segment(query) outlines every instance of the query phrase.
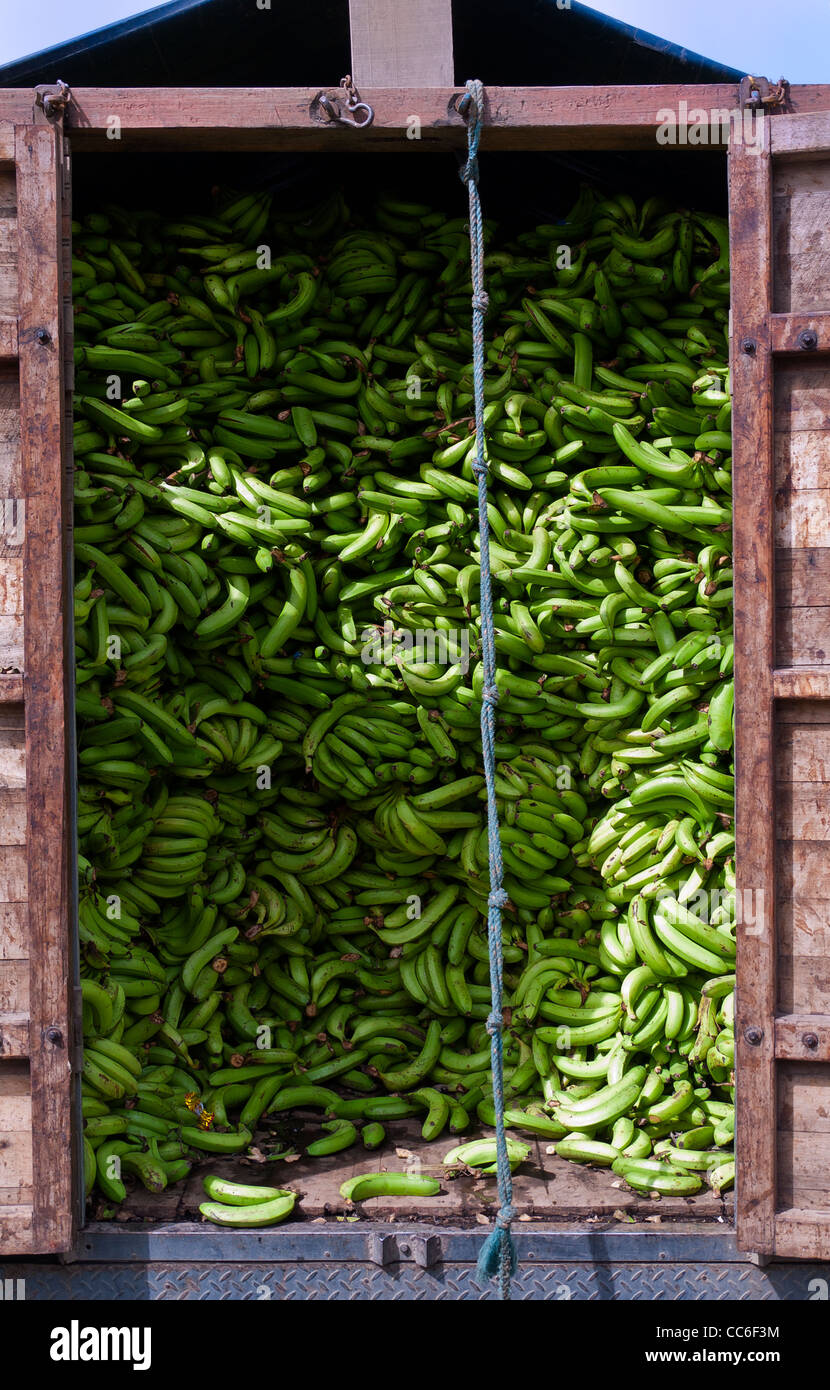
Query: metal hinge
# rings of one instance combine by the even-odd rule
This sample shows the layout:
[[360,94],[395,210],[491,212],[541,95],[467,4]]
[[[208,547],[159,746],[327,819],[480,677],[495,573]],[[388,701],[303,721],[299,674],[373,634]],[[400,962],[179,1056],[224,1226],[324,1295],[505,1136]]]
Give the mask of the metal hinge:
[[442,1254],[441,1236],[432,1234],[403,1233],[399,1235],[387,1232],[374,1234],[370,1237],[369,1248],[369,1257],[372,1262],[383,1267],[409,1260],[422,1269],[429,1269],[440,1263]]
[[766,110],[770,112],[786,109],[789,103],[789,82],[781,77],[776,86],[764,77],[756,77],[748,75],[741,79],[739,90],[741,110],[750,109]]
[[68,103],[71,99],[71,89],[66,83],[59,79],[56,84],[41,84],[35,87],[35,96],[36,106],[41,107],[47,117],[58,117],[62,115]]

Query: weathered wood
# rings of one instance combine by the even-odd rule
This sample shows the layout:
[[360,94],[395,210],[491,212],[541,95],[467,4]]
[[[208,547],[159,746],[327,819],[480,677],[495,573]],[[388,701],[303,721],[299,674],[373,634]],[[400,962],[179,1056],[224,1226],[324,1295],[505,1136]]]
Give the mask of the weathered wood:
[[44,1253],[69,1249],[72,1241],[72,1158],[66,1136],[70,1133],[71,1099],[69,1052],[70,1043],[69,840],[68,812],[66,631],[68,507],[64,475],[65,440],[62,287],[62,131],[56,126],[19,127],[16,142],[19,244],[20,432],[22,494],[26,499],[24,590],[25,626],[28,898],[31,1008],[30,1050],[34,1148],[34,1191],[33,1249]]
[[[769,1254],[774,1249],[775,1141],[773,1125],[759,1125],[757,1116],[774,1113],[774,1051],[771,1024],[775,1006],[774,878],[773,697],[774,638],[772,377],[769,332],[772,251],[770,153],[736,145],[729,154],[730,243],[733,284],[733,320],[741,325],[740,338],[755,338],[757,349],[749,355],[732,339],[734,514],[736,743],[736,862],[739,890],[763,906],[760,922],[738,926],[738,985],[736,997],[737,1065],[741,1079],[736,1104],[739,1163],[737,1194],[738,1234],[741,1248]],[[749,1027],[762,1030],[760,1046],[748,1046],[743,1035]]]
[[830,182],[826,160],[813,158],[809,160],[777,160],[773,166],[774,276],[774,309],[781,311],[803,310],[810,314],[830,308],[830,295],[827,276],[830,265],[826,243],[827,218],[830,213]]
[[795,667],[802,665],[811,667],[830,661],[830,607],[795,606],[791,607],[776,607],[776,659],[782,666]]
[[815,160],[817,151],[830,148],[830,111],[824,109],[809,113],[805,112],[796,115],[778,114],[771,122],[771,150],[774,156],[803,154]]
[[[778,1059],[790,1061],[806,1061],[825,1062],[830,1061],[830,1015],[805,1014],[780,1016],[775,1019],[775,1052]],[[823,1080],[825,1099],[830,1103],[830,1077],[825,1073]]]
[[791,1208],[777,1213],[775,1219],[775,1238],[777,1247],[794,1252],[790,1258],[821,1261],[830,1260],[830,1212],[820,1213],[809,1209]]
[[9,1205],[0,1205],[0,1251],[9,1251],[19,1255],[34,1253],[33,1210],[31,1204],[13,1204]]
[[[187,132],[187,149],[344,149],[399,148],[406,135],[408,116],[419,115],[422,139],[407,141],[410,148],[457,148],[464,144],[463,125],[453,106],[460,87],[361,87],[361,97],[375,109],[374,125],[364,131],[329,126],[311,110],[321,89],[336,98],[337,88],[86,88],[75,88],[64,120],[75,151],[113,149],[112,117],[121,122],[120,149],[182,148],[182,135]],[[667,111],[678,112],[682,100],[691,124],[702,114],[712,120],[708,143],[685,144],[685,123],[680,129],[678,143],[688,150],[726,148],[730,113],[738,113],[739,95],[736,83],[589,87],[488,87],[484,145],[492,149],[677,149],[677,144],[657,142],[657,131],[665,124]],[[0,91],[0,119],[30,121],[31,93],[23,88]],[[791,87],[793,111],[830,108],[830,91],[823,85]]]
[[[772,350],[777,353],[795,353],[803,357],[807,354],[799,337],[805,332],[815,333],[816,345],[808,351],[827,351],[830,347],[830,313],[817,311],[830,308],[830,293],[823,297],[820,288],[811,302],[819,301],[811,312],[772,314],[770,321],[770,335]],[[803,265],[803,256],[796,259],[800,271],[808,269]],[[809,273],[815,276],[815,267],[811,267]],[[826,304],[820,303],[824,297],[828,300]]]
[[[7,704],[17,704],[22,702],[24,688],[22,675],[0,673],[0,706]],[[1,786],[4,770],[0,770],[0,784]]]
[[29,998],[29,965],[27,960],[0,960],[0,1020],[3,1014],[28,1016],[30,1007]]
[[798,1207],[814,1210],[830,1209],[830,1134],[820,1134],[779,1130],[777,1138],[777,1154],[779,1169],[779,1204],[787,1208]]
[[830,670],[812,668],[778,668],[773,673],[773,692],[776,699],[808,700],[813,699],[830,699]]
[[802,724],[779,724],[776,745],[776,782],[778,789],[793,783],[813,784],[830,782],[830,722]]
[[[14,1015],[8,1014],[0,1017],[0,1058],[27,1059],[30,1055],[31,1035],[32,1029],[29,1015],[25,1014]],[[33,1137],[40,1143],[40,1137],[33,1125]]]
[[825,784],[795,783],[790,785],[781,785],[776,789],[775,804],[775,815],[776,833],[780,839],[819,842],[830,841],[830,798]]
[[451,0],[409,0],[403,5],[397,0],[349,0],[349,15],[351,50],[351,73],[358,87],[423,87],[452,88],[454,80],[452,19]]
[[2,317],[0,321],[0,359],[16,359],[18,348],[17,325],[16,320],[9,317]]
[[830,547],[795,548],[777,548],[775,555],[776,583],[776,601],[779,611],[788,609],[821,608],[830,604]]
[[19,427],[19,392],[16,366],[13,371],[0,361],[0,499],[20,498]]

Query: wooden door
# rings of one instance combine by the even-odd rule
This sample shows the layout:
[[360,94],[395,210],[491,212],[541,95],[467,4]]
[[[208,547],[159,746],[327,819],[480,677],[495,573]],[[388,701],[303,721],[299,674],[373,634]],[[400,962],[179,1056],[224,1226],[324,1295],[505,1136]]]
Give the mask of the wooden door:
[[51,122],[33,106],[31,125],[0,124],[0,1256],[69,1250],[73,1235],[73,1176],[71,1118],[73,1039],[70,1004],[73,969],[70,922],[69,790],[67,740],[69,721],[67,595],[71,615],[66,434],[71,425],[67,356],[68,338],[68,180],[60,121]]
[[763,140],[730,149],[730,221],[732,252],[732,356],[735,547],[737,870],[742,922],[739,927],[737,1011],[737,1224],[740,1249],[785,1257],[830,1260],[830,233],[830,114],[775,115],[763,119]]

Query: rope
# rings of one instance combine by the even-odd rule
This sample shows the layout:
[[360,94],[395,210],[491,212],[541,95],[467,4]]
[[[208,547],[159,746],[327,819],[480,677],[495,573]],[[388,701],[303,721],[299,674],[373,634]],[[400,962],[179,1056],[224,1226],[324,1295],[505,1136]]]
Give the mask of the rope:
[[469,80],[466,85],[467,96],[463,100],[463,112],[467,122],[468,156],[460,175],[469,191],[469,226],[471,247],[473,360],[476,455],[472,468],[478,487],[480,554],[480,616],[484,681],[482,694],[481,729],[487,800],[490,888],[488,900],[488,934],[491,998],[491,1009],[486,1026],[491,1038],[491,1062],[496,1130],[498,1188],[500,1206],[493,1231],[484,1242],[477,1264],[477,1275],[481,1283],[498,1275],[501,1299],[510,1300],[510,1282],[518,1264],[510,1226],[515,1215],[512,1203],[512,1177],[504,1131],[503,1028],[503,972],[501,910],[509,899],[503,888],[503,868],[495,785],[495,710],[498,700],[490,562],[487,476],[484,433],[484,317],[489,301],[483,287],[484,236],[478,185],[478,153],[485,93],[481,81]]

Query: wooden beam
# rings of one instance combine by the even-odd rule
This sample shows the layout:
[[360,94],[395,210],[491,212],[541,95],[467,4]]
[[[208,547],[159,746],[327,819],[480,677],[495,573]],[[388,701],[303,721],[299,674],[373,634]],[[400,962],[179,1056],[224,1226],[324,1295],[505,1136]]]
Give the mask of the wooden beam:
[[[361,97],[372,105],[376,116],[370,129],[356,130],[329,125],[316,100],[323,91],[337,99],[339,88],[218,88],[207,91],[187,88],[79,88],[74,91],[64,119],[75,150],[102,149],[114,154],[145,149],[182,149],[185,136],[187,149],[255,150],[259,149],[352,150],[400,148],[405,139],[407,148],[461,148],[465,129],[453,103],[463,90],[448,84],[445,88],[361,86]],[[701,112],[734,112],[740,103],[737,83],[663,84],[635,86],[487,87],[484,145],[490,149],[677,149],[677,144],[657,142],[662,113],[684,109],[689,117]],[[0,122],[31,122],[32,95],[29,89],[0,90]],[[830,85],[791,87],[792,110],[830,113]],[[713,127],[711,144],[689,145],[688,149],[724,148],[727,127]],[[420,119],[421,139],[407,139],[407,119],[414,114]],[[683,147],[686,125],[678,127],[678,143]],[[775,125],[784,116],[774,115],[767,124]],[[113,138],[115,120],[120,138]]]
[[830,1062],[830,1016],[820,1015],[786,1015],[775,1018],[775,1055],[779,1060]]
[[69,529],[68,493],[64,481],[65,416],[64,412],[61,189],[63,142],[60,126],[19,126],[16,147],[19,248],[20,456],[26,519],[24,540],[25,702],[30,989],[30,1058],[32,1091],[34,1183],[33,1250],[44,1253],[68,1250],[72,1243],[72,1169],[70,1143],[71,1096],[69,983],[70,979],[70,928],[67,721],[67,602],[72,602],[64,553]]
[[773,694],[776,699],[790,699],[819,700],[830,699],[830,668],[820,668],[798,667],[776,669],[773,673]]
[[0,165],[12,165],[14,161],[15,141],[13,123],[0,119]]
[[752,924],[743,921],[738,929],[738,972],[736,998],[736,1069],[740,1078],[736,1099],[738,1169],[737,1212],[740,1249],[773,1254],[776,1162],[774,1041],[772,1023],[775,1007],[774,867],[775,863],[773,683],[774,652],[773,443],[772,362],[768,328],[772,289],[772,219],[770,151],[737,144],[729,154],[729,202],[733,321],[741,327],[731,340],[731,380],[735,409],[733,427],[735,622],[735,662],[736,864],[738,893],[750,893],[756,908]]
[[351,73],[358,88],[414,88],[419,87],[452,88],[454,81],[452,21],[451,0],[349,0],[351,48]]
[[[770,342],[772,351],[779,353],[796,353],[806,359],[816,352],[830,352],[830,311],[806,313],[778,313],[770,316]],[[811,335],[816,346],[806,346],[801,339],[802,334]]]

